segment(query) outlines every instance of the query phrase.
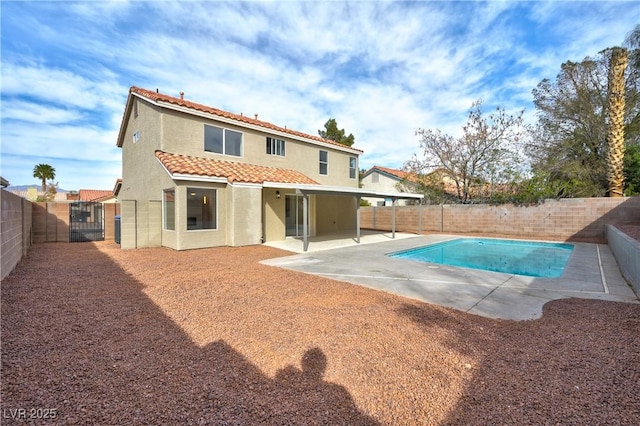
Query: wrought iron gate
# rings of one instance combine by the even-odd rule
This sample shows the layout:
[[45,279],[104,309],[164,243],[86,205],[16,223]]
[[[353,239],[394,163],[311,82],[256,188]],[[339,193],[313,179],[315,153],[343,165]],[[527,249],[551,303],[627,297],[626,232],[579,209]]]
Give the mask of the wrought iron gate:
[[99,241],[104,240],[105,236],[104,231],[104,213],[102,203],[94,202],[74,202],[70,204],[69,237],[70,242],[76,242]]

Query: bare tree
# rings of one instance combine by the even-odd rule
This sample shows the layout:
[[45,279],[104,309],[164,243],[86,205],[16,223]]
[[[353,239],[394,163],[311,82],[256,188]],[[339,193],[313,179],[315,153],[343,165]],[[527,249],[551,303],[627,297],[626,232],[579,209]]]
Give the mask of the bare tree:
[[462,136],[457,138],[443,133],[438,129],[434,130],[419,129],[415,132],[420,138],[421,156],[415,155],[405,164],[405,168],[419,175],[424,175],[428,172],[437,168],[442,169],[455,184],[458,200],[463,203],[469,203],[474,194],[488,188],[490,193],[508,181],[516,172],[520,164],[517,146],[524,132],[522,111],[514,115],[508,115],[503,108],[497,108],[495,112],[486,117],[482,115],[481,100],[472,104]]

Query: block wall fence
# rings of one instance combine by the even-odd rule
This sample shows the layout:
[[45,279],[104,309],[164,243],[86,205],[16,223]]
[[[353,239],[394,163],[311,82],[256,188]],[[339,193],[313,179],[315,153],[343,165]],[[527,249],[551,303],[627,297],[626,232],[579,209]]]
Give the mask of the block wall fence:
[[[396,232],[427,233],[431,232],[480,234],[556,240],[566,240],[596,242],[606,242],[605,224],[640,223],[640,196],[627,198],[599,198],[548,200],[540,204],[524,206],[512,205],[449,205],[395,206],[395,214]],[[361,207],[361,228],[385,231],[392,231],[392,206],[381,207]]]
[[32,242],[32,203],[25,199],[3,189],[0,192],[0,279],[4,279],[15,267],[31,246]]
[[[1,240],[0,279],[4,279],[15,267],[33,243],[54,242],[69,242],[69,203],[59,202],[32,202],[5,190],[1,190],[0,199],[1,209],[0,214]],[[120,214],[120,204],[114,203],[103,203],[105,223],[105,240],[114,240],[115,232],[115,216]]]

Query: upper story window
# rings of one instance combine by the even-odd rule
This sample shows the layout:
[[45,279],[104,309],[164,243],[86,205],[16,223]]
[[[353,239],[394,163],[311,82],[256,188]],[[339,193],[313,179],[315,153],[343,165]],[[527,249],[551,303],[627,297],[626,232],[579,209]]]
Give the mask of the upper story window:
[[139,141],[140,137],[140,131],[136,131],[133,135],[133,142],[134,144]]
[[356,157],[349,157],[349,176],[351,179],[355,179],[357,175],[357,161]]
[[204,147],[205,151],[226,155],[238,156],[242,156],[242,133],[235,131],[221,128],[213,126],[205,125],[204,140]]
[[319,153],[319,174],[324,175],[328,175],[328,152],[326,151],[320,150]]
[[285,141],[268,137],[266,139],[266,153],[272,155],[285,156]]

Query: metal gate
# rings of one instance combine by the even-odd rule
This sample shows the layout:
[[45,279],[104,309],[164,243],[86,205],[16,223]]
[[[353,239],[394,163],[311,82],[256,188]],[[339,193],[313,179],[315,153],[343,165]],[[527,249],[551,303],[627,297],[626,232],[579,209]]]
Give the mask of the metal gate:
[[76,242],[99,241],[104,240],[105,236],[104,231],[104,213],[102,203],[94,202],[74,202],[69,205],[70,213],[69,227],[70,233],[69,238],[70,242]]

